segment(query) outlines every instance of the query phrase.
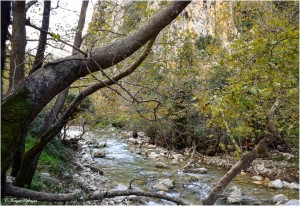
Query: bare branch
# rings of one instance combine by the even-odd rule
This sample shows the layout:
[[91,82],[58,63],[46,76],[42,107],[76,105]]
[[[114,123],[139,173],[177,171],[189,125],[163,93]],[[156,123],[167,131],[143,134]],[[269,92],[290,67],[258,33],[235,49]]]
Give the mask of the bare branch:
[[54,38],[54,40],[61,42],[71,47],[81,53],[85,55],[86,57],[86,53],[78,48],[61,39],[58,39],[54,37],[56,36],[52,33],[42,29],[30,23],[31,22],[27,20],[26,23],[26,25],[38,30],[42,32],[46,33],[52,37]]
[[[11,185],[7,185],[7,196],[11,196],[21,198],[28,198],[32,200],[44,201],[51,202],[59,202],[76,201],[78,198],[80,194],[73,193],[63,194],[54,194],[34,191],[32,190],[16,187]],[[119,196],[128,196],[132,195],[141,196],[152,197],[162,199],[173,202],[179,205],[188,205],[186,202],[178,198],[171,197],[163,194],[160,194],[152,192],[148,192],[133,190],[126,190],[124,191],[97,191],[93,193],[87,195],[83,199],[84,201],[95,200],[101,200],[107,198],[111,198]]]

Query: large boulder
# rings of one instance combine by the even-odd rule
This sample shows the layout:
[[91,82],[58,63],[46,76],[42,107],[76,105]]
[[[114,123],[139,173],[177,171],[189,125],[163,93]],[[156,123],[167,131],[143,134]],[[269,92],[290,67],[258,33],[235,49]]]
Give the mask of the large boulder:
[[275,195],[271,200],[273,203],[278,204],[286,203],[288,200],[288,199],[285,195],[281,194],[277,194],[279,195]]
[[268,187],[280,189],[281,188],[283,188],[283,184],[281,180],[279,179],[275,179],[277,180],[271,181],[268,185]]
[[227,198],[227,203],[232,204],[241,203],[242,199],[242,192],[241,188],[234,187],[233,191],[231,192]]

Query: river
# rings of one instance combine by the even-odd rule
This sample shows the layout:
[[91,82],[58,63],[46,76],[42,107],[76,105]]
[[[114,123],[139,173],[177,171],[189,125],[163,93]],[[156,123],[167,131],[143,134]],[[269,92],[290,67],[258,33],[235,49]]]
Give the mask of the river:
[[[192,204],[199,204],[200,200],[205,198],[209,193],[214,185],[226,172],[224,169],[212,166],[205,165],[203,166],[209,170],[206,174],[187,173],[182,171],[183,164],[173,165],[168,169],[160,169],[155,167],[157,160],[148,158],[144,156],[135,153],[130,150],[130,146],[124,138],[120,138],[114,131],[96,132],[89,131],[84,135],[83,139],[95,138],[99,141],[105,141],[107,146],[100,150],[105,150],[106,156],[105,158],[95,158],[96,163],[104,172],[105,176],[109,177],[114,183],[113,187],[116,189],[127,189],[129,183],[132,179],[136,179],[133,184],[133,188],[138,188],[144,190],[151,190],[151,188],[157,179],[166,178],[172,179],[175,183],[175,188],[165,193],[170,196],[179,197]],[[284,194],[290,199],[298,199],[299,195],[299,191],[290,189],[274,189],[252,183],[251,176],[247,175],[238,175],[230,184],[227,188],[234,186],[242,189],[243,195],[245,201],[252,204],[261,202],[265,202],[278,194]],[[68,135],[73,136],[80,133],[77,127],[71,127],[68,132]],[[170,204],[170,202],[150,200],[148,202],[149,205],[164,204]],[[225,204],[224,198],[220,198],[215,204]],[[99,150],[94,148],[95,152]],[[190,178],[194,176],[197,178]]]

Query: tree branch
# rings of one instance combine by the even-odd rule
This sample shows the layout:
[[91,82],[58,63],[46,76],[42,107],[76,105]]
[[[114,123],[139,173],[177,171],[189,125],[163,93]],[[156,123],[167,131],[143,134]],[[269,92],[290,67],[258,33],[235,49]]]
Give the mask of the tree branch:
[[37,0],[33,0],[29,2],[25,5],[25,12],[27,12],[32,6],[38,2]]
[[[16,187],[11,185],[7,185],[7,196],[11,196],[21,198],[28,198],[32,200],[44,201],[51,202],[62,202],[75,201],[79,198],[79,194],[74,193],[62,194],[54,194],[41,192],[37,192],[32,190]],[[119,196],[128,196],[132,195],[141,196],[152,197],[162,199],[173,202],[179,205],[188,205],[186,202],[178,198],[171,197],[163,194],[160,194],[152,192],[148,192],[133,190],[126,190],[124,191],[97,191],[93,193],[86,195],[83,200],[85,201],[94,200],[101,200],[107,198],[111,198]]]

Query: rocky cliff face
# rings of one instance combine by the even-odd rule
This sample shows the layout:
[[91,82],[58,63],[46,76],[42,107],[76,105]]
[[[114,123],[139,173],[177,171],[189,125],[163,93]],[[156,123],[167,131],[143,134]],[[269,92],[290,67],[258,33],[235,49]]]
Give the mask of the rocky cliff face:
[[[174,34],[174,33],[189,31],[199,35],[205,36],[208,35],[216,36],[216,35],[224,41],[226,40],[227,36],[224,32],[220,33],[219,27],[221,26],[231,31],[235,30],[232,19],[232,2],[223,2],[219,0],[215,1],[207,0],[194,0],[181,14],[167,29]],[[105,2],[100,2],[99,5],[103,5],[100,10],[96,8],[94,12],[93,19],[95,21],[103,15],[96,15],[96,13],[102,12],[101,9],[110,16],[105,20],[105,24],[109,25],[113,31],[121,31],[126,22],[126,18],[130,16],[137,19],[138,22],[142,22],[144,18],[142,16],[147,17],[145,18],[152,16],[150,15],[164,6],[165,2],[157,1],[153,2],[153,1],[138,3],[134,1],[120,0],[104,6]]]

